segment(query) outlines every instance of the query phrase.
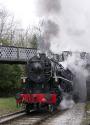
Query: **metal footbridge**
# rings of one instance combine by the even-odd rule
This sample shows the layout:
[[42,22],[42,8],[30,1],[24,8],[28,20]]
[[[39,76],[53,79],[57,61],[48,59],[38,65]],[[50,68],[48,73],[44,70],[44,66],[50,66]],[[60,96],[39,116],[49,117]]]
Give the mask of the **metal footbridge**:
[[19,64],[25,63],[32,57],[35,55],[36,55],[37,51],[37,49],[29,48],[20,47],[8,46],[0,46],[0,63],[21,63]]
[[[6,63],[7,65],[7,63],[11,64],[11,63],[15,64],[16,63],[20,64],[24,64],[31,58],[37,54],[37,49],[31,48],[20,47],[10,46],[4,46],[0,45],[0,63]],[[62,52],[60,55],[51,53],[48,54],[50,54],[49,57],[51,57],[60,62],[64,61],[67,57],[70,52],[66,51],[67,52]]]

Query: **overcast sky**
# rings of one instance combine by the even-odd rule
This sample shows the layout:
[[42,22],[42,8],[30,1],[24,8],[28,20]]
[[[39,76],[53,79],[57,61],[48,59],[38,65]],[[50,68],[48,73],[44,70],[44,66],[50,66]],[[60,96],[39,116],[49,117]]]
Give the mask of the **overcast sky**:
[[17,20],[21,22],[23,27],[26,28],[29,24],[32,25],[36,23],[37,22],[36,17],[36,11],[35,13],[36,10],[34,4],[35,6],[34,1],[35,0],[0,0],[0,4],[2,4],[6,9],[7,7],[7,11],[8,9],[11,14],[12,12],[12,15],[14,15],[16,19]]
[[[56,42],[57,41],[53,42],[57,44],[53,45],[55,44],[52,44],[52,48],[56,49],[54,50],[56,51],[60,51],[61,49],[66,50],[78,50],[89,51],[90,53],[90,0],[60,0],[61,4],[61,10],[58,16],[60,16],[60,29],[59,40]],[[0,0],[0,4],[1,3],[11,12],[12,12],[16,19],[22,22],[22,26],[25,27],[27,27],[30,23],[30,25],[34,25],[38,22],[37,13],[37,9],[34,2],[36,0]]]

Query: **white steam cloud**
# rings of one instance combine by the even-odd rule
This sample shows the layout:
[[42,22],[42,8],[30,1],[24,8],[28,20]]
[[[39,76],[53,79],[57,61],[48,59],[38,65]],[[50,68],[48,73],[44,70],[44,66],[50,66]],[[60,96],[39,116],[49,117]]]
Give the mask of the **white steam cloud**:
[[61,10],[59,15],[60,15],[59,17],[60,21],[59,25],[60,29],[59,38],[55,40],[57,41],[55,45],[55,42],[53,42],[51,49],[55,52],[59,53],[59,51],[63,50],[80,51],[85,51],[90,52],[89,46],[90,44],[90,6],[89,8],[90,4],[90,0],[61,0]]
[[63,99],[60,104],[60,109],[63,109],[61,110],[65,109],[72,108],[75,103],[74,104],[74,100],[76,102],[80,101],[78,102],[85,102],[87,98],[87,94],[86,81],[88,76],[88,72],[85,67],[86,67],[86,62],[84,60],[80,59],[80,55],[79,57],[80,54],[76,54],[77,53],[73,54],[74,55],[68,57],[66,61],[62,62],[62,64],[64,67],[65,68],[71,70],[74,76],[73,79],[74,77],[73,82],[73,93],[71,94],[67,93],[63,93]]
[[90,52],[89,46],[90,34],[90,9],[89,4],[90,6],[90,0],[45,0],[36,0],[38,4],[38,13],[39,17],[44,18],[48,20],[48,19],[57,24],[58,25],[59,33],[53,37],[51,36],[50,40],[49,41],[50,48],[53,52],[58,53],[63,50],[74,51],[85,51]]
[[72,56],[68,57],[68,59],[64,62],[62,62],[62,64],[66,69],[68,67],[72,72],[74,75],[73,83],[74,83],[73,87],[74,91],[73,89],[73,95],[77,96],[79,101],[84,102],[82,101],[86,101],[87,95],[86,81],[88,76],[88,71],[86,69],[86,64],[87,64],[85,60],[80,59],[80,57],[75,54],[76,55],[73,54]]

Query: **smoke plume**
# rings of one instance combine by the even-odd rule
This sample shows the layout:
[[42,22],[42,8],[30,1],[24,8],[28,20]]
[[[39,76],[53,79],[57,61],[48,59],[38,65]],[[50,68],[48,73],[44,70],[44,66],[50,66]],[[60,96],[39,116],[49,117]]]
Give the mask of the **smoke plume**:
[[46,51],[50,50],[50,46],[51,46],[50,42],[53,37],[56,36],[57,36],[58,32],[59,34],[59,29],[57,24],[51,20],[47,20],[46,22],[44,19],[40,27],[41,28],[41,32],[38,38],[38,49],[42,51],[43,52],[48,52]]
[[51,13],[53,17],[53,14],[57,14],[60,10],[60,0],[37,0],[37,4],[39,9],[38,10],[38,15],[43,16],[48,16],[50,14],[51,16]]
[[38,47],[39,45],[38,50],[39,48],[42,52],[46,52],[50,50],[51,44],[53,39],[58,36],[58,35],[60,31],[57,21],[58,17],[57,19],[57,15],[60,10],[60,1],[58,0],[53,1],[51,0],[45,0],[47,1],[43,0],[37,0],[38,10],[38,14],[42,19],[40,26],[40,34],[38,38]]

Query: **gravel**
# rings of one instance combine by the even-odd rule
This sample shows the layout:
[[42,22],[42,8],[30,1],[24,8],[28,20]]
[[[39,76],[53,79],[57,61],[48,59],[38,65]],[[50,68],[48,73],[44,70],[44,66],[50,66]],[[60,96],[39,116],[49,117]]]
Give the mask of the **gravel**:
[[52,119],[48,119],[47,121],[42,124],[43,125],[47,125],[45,124],[50,125],[81,125],[82,124],[83,116],[84,118],[85,108],[85,104],[81,103],[77,103],[79,104],[75,104],[73,107],[62,114]]

